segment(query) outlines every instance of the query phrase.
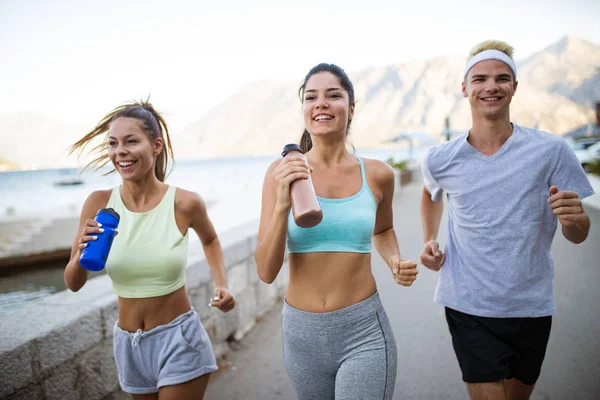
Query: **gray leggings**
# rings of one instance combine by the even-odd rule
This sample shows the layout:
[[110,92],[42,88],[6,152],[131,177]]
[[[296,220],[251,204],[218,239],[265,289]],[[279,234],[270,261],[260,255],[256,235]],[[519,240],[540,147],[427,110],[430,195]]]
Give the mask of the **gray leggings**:
[[343,400],[387,400],[392,399],[396,377],[397,355],[395,339],[378,294],[376,293],[370,298],[343,309],[325,313],[313,313],[300,310],[284,302],[282,324],[284,360],[287,371],[299,400],[326,400],[330,399]]

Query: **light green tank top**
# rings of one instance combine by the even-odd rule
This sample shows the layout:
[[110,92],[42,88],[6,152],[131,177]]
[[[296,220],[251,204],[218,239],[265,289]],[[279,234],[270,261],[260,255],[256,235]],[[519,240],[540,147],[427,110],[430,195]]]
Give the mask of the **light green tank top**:
[[169,294],[185,285],[185,268],[187,260],[188,235],[183,236],[177,226],[175,218],[175,197],[176,187],[169,186],[166,193],[160,203],[152,210],[145,212],[131,212],[125,206],[120,195],[120,187],[114,188],[107,206],[118,212],[121,217],[118,228],[118,233],[113,242],[106,265],[107,272],[112,281],[114,291],[119,297],[128,298],[146,298]]

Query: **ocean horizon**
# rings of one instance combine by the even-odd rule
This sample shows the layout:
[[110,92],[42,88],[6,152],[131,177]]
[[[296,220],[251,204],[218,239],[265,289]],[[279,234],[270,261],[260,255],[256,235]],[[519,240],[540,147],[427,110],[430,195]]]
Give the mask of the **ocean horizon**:
[[[98,171],[88,170],[84,171],[80,168],[55,168],[31,170],[19,170],[0,172],[0,185],[2,192],[0,199],[0,222],[9,222],[13,220],[40,219],[51,219],[55,217],[78,216],[85,199],[92,191],[109,189],[120,185],[121,179],[117,173],[105,174],[111,170],[106,167]],[[253,157],[235,157],[176,161],[174,168],[165,183],[198,193],[209,206],[209,211],[218,211],[224,203],[228,204],[226,212],[232,221],[227,224],[228,228],[238,218],[240,224],[250,219],[258,218],[260,210],[260,196],[265,173],[268,166],[278,155]],[[356,149],[356,156],[378,159],[384,161],[390,157],[399,160],[413,159],[419,162],[427,147],[416,147],[411,153],[408,149],[400,147]]]

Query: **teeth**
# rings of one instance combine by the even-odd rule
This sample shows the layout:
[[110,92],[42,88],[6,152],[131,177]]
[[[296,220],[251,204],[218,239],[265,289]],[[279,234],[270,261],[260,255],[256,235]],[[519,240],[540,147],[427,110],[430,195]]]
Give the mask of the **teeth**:
[[500,99],[497,97],[487,97],[489,98],[484,98],[485,101],[489,101],[498,100]]
[[316,121],[325,120],[331,120],[332,118],[331,116],[325,115],[319,115],[313,119]]
[[125,162],[121,162],[118,164],[122,167],[126,167],[131,165],[135,162],[129,161]]

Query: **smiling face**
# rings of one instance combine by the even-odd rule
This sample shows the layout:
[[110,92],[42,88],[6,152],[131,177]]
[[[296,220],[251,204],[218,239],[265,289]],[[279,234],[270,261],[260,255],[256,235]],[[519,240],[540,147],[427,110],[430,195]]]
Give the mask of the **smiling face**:
[[339,79],[333,74],[329,72],[321,72],[311,76],[306,83],[303,95],[303,110],[305,127],[312,136],[338,135],[343,139],[345,139],[348,123],[352,119],[354,110],[354,105],[350,105],[348,93],[342,86]]
[[108,134],[108,155],[115,168],[121,176],[123,180],[137,180],[145,176],[150,173],[154,173],[154,169],[157,156],[161,151],[163,143],[161,138],[151,139],[147,133],[142,129],[142,122],[134,118],[120,117],[111,122]]
[[511,70],[508,65],[501,61],[497,60],[485,60],[474,65],[468,73],[466,78],[462,85],[462,90],[463,96],[468,98],[470,103],[473,116],[479,115],[485,118],[490,119],[509,118],[509,105],[516,91],[518,82],[515,81]]

